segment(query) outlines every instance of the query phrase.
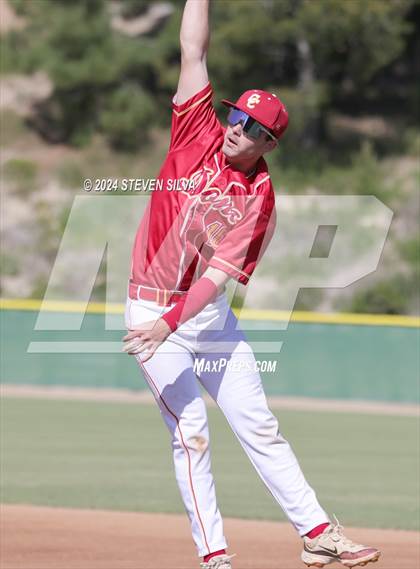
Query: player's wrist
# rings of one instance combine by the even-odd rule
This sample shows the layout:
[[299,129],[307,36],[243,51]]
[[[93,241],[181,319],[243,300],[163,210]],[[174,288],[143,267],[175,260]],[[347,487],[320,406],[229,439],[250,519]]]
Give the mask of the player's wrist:
[[167,334],[168,337],[174,330],[171,327],[167,320],[165,319],[165,315],[159,319],[158,322],[160,329],[161,327],[162,332]]
[[218,293],[217,285],[209,278],[205,277],[201,277],[179,301],[175,305],[175,306],[161,317],[171,329],[171,332],[175,332],[179,326],[191,318],[195,316],[209,303],[214,301]]

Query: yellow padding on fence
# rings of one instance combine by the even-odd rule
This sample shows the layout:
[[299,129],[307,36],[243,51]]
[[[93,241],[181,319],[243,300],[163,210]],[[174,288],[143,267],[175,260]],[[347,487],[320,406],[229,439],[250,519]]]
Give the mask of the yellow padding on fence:
[[42,310],[53,312],[83,312],[103,314],[103,313],[120,314],[124,312],[124,305],[120,303],[108,303],[90,302],[86,307],[86,304],[82,302],[68,301],[45,301],[34,299],[0,299],[0,309],[11,310],[20,310],[39,311],[42,306]]
[[[365,325],[382,326],[407,327],[420,328],[420,317],[399,315],[367,314],[341,313],[322,313],[306,311],[293,311],[290,320],[296,322],[335,324]],[[124,305],[120,303],[107,303],[91,302],[86,306],[84,302],[66,301],[45,301],[33,299],[0,299],[0,310],[25,310],[36,311],[43,310],[55,312],[82,312],[102,314],[124,314]],[[250,320],[266,320],[288,322],[290,314],[288,311],[243,309],[240,311],[236,309],[235,313],[243,319]]]

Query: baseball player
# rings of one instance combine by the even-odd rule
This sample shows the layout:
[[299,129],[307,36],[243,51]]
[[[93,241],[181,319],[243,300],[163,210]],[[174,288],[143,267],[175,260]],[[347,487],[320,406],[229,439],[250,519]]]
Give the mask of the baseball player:
[[[227,129],[217,119],[212,103],[212,88],[208,80],[206,57],[209,41],[209,0],[186,0],[180,34],[182,60],[177,92],[174,98],[170,146],[159,176],[163,189],[153,192],[135,238],[125,317],[128,333],[124,338],[126,352],[134,355],[156,400],[171,437],[175,473],[203,569],[231,569],[231,557],[228,553],[211,470],[209,432],[205,405],[199,387],[199,382],[217,403],[262,480],[303,539],[302,561],[308,566],[321,567],[334,561],[350,567],[378,560],[380,553],[377,549],[357,544],[345,537],[338,522],[332,524],[305,479],[292,449],[280,432],[277,420],[269,409],[253,353],[230,308],[225,293],[225,285],[231,278],[246,285],[271,238],[275,227],[275,196],[263,155],[275,149],[288,124],[287,109],[274,94],[256,89],[244,92],[235,103],[223,101],[228,108]],[[198,372],[195,363],[199,360],[202,364]],[[220,365],[222,359],[230,365]]]

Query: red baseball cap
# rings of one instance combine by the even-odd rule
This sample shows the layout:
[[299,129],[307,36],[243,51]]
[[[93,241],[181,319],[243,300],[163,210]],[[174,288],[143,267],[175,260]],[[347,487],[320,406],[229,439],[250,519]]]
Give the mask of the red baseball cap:
[[260,123],[272,132],[276,138],[280,138],[288,126],[288,114],[285,106],[276,95],[262,90],[253,89],[244,92],[235,103],[233,103],[223,98],[222,103],[229,107],[234,107],[243,111]]

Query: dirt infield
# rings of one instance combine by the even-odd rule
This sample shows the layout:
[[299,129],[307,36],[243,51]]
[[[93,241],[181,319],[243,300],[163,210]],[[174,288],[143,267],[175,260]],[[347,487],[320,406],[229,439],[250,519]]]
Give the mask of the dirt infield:
[[[197,569],[199,565],[190,537],[188,523],[185,516],[50,508],[29,506],[17,506],[3,505],[1,509],[1,569]],[[268,522],[227,519],[225,523],[225,532],[229,539],[231,552],[236,552],[235,569],[297,569],[305,566],[299,561],[300,541],[289,525]],[[372,569],[417,569],[420,565],[419,549],[420,541],[418,532],[350,529],[347,533],[355,539],[380,547],[384,555],[377,565],[372,565]]]

